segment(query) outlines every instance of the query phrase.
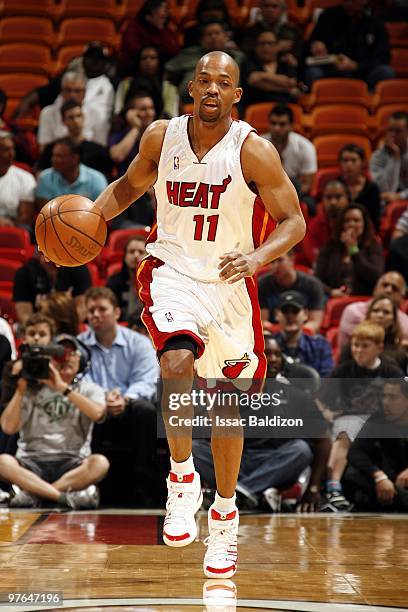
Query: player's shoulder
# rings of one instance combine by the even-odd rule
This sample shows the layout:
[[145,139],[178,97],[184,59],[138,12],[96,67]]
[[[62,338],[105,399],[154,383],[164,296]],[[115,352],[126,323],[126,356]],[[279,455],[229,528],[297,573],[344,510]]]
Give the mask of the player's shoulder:
[[255,132],[250,132],[242,145],[241,154],[241,163],[243,172],[247,182],[270,179],[271,175],[278,176],[275,174],[281,170],[281,163],[279,155],[273,144],[260,136]]
[[272,143],[261,136],[254,131],[251,131],[246,138],[243,144],[242,149],[242,154],[248,157],[249,156],[258,159],[263,159],[266,154],[268,158],[276,156],[279,160],[279,156],[276,149]]
[[163,119],[155,121],[147,127],[142,137],[139,150],[143,156],[149,157],[157,161],[159,159],[165,136],[170,120],[161,120]]

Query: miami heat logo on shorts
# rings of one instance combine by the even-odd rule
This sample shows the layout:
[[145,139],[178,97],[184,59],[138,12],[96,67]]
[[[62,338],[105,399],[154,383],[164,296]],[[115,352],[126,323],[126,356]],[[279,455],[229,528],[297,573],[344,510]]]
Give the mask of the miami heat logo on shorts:
[[234,379],[238,377],[246,367],[248,367],[251,361],[247,353],[246,353],[239,359],[228,359],[223,362],[227,365],[222,368],[223,375],[230,379]]

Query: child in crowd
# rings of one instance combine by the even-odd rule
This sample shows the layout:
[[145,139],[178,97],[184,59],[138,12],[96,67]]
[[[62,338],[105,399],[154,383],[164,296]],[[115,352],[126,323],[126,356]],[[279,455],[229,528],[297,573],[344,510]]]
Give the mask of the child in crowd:
[[370,321],[364,321],[354,329],[351,339],[351,359],[345,362],[334,369],[330,378],[325,380],[318,398],[323,406],[323,413],[333,424],[332,434],[333,444],[328,464],[328,479],[326,485],[326,502],[320,510],[337,512],[351,510],[351,505],[342,493],[341,479],[346,467],[349,448],[369,416],[381,408],[381,400],[383,379],[401,378],[404,374],[394,362],[380,355],[384,349],[384,327]]

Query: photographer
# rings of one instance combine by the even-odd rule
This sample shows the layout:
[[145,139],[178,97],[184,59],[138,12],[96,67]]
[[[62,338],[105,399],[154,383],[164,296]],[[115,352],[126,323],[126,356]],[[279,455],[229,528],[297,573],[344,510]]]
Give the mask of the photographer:
[[28,345],[23,352],[23,366],[19,374],[16,390],[1,416],[0,423],[5,434],[20,433],[16,457],[6,454],[0,455],[0,477],[18,487],[12,487],[17,493],[10,502],[12,507],[38,505],[40,498],[74,509],[97,507],[99,500],[98,491],[94,485],[105,476],[109,468],[109,461],[102,455],[91,455],[90,445],[93,423],[102,420],[105,414],[104,392],[98,385],[79,376],[87,367],[90,357],[89,351],[74,336],[62,335],[56,338],[56,345]]

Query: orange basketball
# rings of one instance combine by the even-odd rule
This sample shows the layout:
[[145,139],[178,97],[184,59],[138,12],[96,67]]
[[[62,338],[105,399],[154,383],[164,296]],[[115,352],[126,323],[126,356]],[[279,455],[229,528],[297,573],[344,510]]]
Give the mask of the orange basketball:
[[78,195],[63,195],[55,198],[44,205],[37,217],[35,228],[35,233],[38,247],[49,260],[62,266],[74,267],[85,264],[95,258],[101,251],[105,243],[107,235],[107,225],[102,213],[89,198]]

